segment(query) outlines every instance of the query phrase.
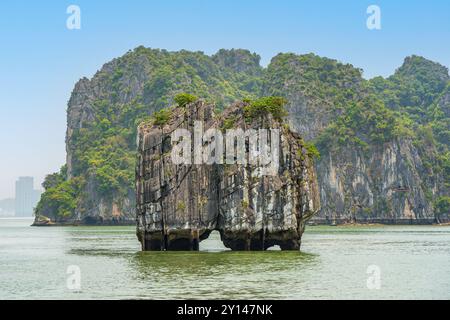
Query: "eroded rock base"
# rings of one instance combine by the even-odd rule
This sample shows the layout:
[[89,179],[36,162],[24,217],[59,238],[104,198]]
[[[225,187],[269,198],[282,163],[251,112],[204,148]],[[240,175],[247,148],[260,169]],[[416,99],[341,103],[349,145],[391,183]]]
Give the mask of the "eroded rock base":
[[[281,250],[286,251],[292,250],[299,251],[301,244],[301,238],[291,233],[293,232],[280,232],[273,234],[265,234],[261,231],[253,234],[241,232],[236,233],[224,232],[219,230],[224,246],[234,251],[264,251],[275,246],[279,246]],[[180,231],[173,231],[165,235],[161,232],[137,234],[142,246],[142,251],[199,251],[200,242],[207,239],[212,231],[205,231],[200,235],[198,231],[178,230]]]
[[161,232],[144,232],[143,235],[138,233],[139,242],[141,242],[143,251],[198,251],[200,242],[208,237],[211,231],[187,230],[178,230],[176,231],[172,231],[165,234]]
[[301,242],[299,236],[292,232],[279,232],[272,234],[265,233],[261,231],[256,233],[251,234],[243,232],[234,233],[230,232],[222,232],[221,235],[222,240],[225,246],[233,250],[242,251],[258,251],[266,250],[274,246],[279,246],[283,250],[299,250]]

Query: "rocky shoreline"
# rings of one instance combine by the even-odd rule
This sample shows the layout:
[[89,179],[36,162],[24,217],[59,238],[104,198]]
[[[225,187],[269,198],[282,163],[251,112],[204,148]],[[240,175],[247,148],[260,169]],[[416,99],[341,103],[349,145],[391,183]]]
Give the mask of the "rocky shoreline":
[[65,226],[134,226],[136,223],[135,219],[132,220],[130,219],[103,220],[91,218],[93,219],[87,219],[76,221],[72,220],[72,221],[66,220],[68,221],[55,221],[50,219],[46,217],[39,217],[37,220],[37,217],[31,226],[38,227],[42,227]]
[[[445,226],[450,225],[450,220],[446,219],[439,222],[434,219],[425,219],[417,220],[405,219],[401,220],[395,219],[390,220],[382,219],[378,220],[374,219],[373,220],[352,222],[346,221],[341,221],[333,222],[322,219],[311,219],[305,226],[406,226],[410,225],[423,226]],[[135,220],[129,220],[125,221],[116,221],[100,222],[92,224],[93,223],[73,222],[65,222],[43,221],[34,221],[31,226],[38,227],[55,227],[86,226],[135,226],[136,224]]]
[[360,220],[353,222],[344,219],[340,219],[336,221],[332,221],[324,219],[311,219],[308,223],[309,226],[317,225],[332,226],[367,226],[371,225],[390,226],[396,226],[418,225],[416,226],[424,225],[446,225],[450,224],[450,219],[445,219],[442,221],[438,221],[435,219],[431,218],[429,219],[380,219]]

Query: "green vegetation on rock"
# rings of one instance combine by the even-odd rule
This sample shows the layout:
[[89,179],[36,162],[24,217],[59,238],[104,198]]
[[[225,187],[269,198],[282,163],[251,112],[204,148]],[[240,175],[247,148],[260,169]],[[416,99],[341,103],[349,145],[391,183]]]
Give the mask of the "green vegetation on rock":
[[263,97],[250,102],[249,104],[244,107],[244,110],[246,119],[253,119],[266,114],[271,114],[275,119],[279,120],[288,115],[284,107],[287,103],[286,99],[282,97],[272,96],[267,97]]
[[177,94],[174,98],[175,103],[176,102],[179,107],[184,107],[188,104],[196,101],[197,99],[198,101],[198,97],[195,96],[187,93],[179,93],[181,94]]
[[77,202],[84,186],[84,180],[80,177],[69,180],[67,180],[66,173],[67,168],[64,165],[59,173],[52,174],[47,176],[43,185],[46,191],[42,196],[35,210],[42,216],[53,215],[53,212],[59,212],[58,216],[62,218],[70,218],[77,206]]
[[[325,162],[329,154],[340,154],[350,149],[365,153],[382,148],[385,143],[401,140],[412,141],[421,159],[420,165],[415,164],[423,177],[424,190],[431,190],[434,182],[441,186],[438,191],[429,193],[438,211],[445,207],[437,198],[449,196],[450,166],[450,81],[447,68],[418,56],[408,57],[400,68],[389,78],[363,79],[361,70],[349,64],[311,54],[301,55],[286,53],[275,56],[267,68],[261,68],[258,55],[242,49],[221,50],[211,57],[199,52],[158,50],[139,47],[108,63],[91,79],[82,79],[76,87],[69,102],[67,140],[68,164],[58,173],[49,175],[44,182],[45,191],[35,213],[52,218],[69,218],[87,208],[98,206],[99,202],[129,203],[128,212],[132,220],[134,215],[134,185],[137,126],[144,122],[162,126],[170,119],[172,108],[185,106],[198,99],[216,102],[218,110],[238,100],[246,102],[244,111],[248,120],[270,112],[277,120],[287,116],[293,130],[299,129],[307,136],[305,147],[310,154]],[[234,127],[234,119],[224,119],[224,130]],[[437,183],[432,176],[441,178]]]
[[[259,66],[259,56],[246,50],[222,51],[211,57],[199,52],[180,51],[174,52],[139,47],[123,56],[108,63],[90,80],[84,79],[80,82],[97,83],[97,91],[88,98],[81,99],[85,110],[89,110],[89,116],[85,119],[75,112],[71,114],[75,102],[69,101],[68,117],[69,125],[67,148],[70,156],[69,174],[50,187],[47,182],[56,180],[50,175],[44,184],[45,192],[36,211],[37,215],[45,215],[54,219],[67,217],[94,205],[91,201],[122,202],[129,198],[128,212],[131,220],[134,215],[134,185],[137,126],[142,123],[151,123],[162,126],[169,120],[171,113],[170,106],[177,105],[182,107],[200,98],[215,102],[219,109],[235,101],[248,97],[255,98],[260,95],[261,85],[254,78],[264,70]],[[88,184],[91,191],[81,192]],[[75,89],[71,97],[80,93]],[[251,65],[251,61],[258,63]],[[74,121],[76,125],[70,125]]]
[[223,123],[222,130],[227,130],[231,129],[235,126],[236,118],[237,117],[229,117],[231,118],[224,119]]
[[435,202],[435,207],[436,213],[438,216],[443,215],[447,215],[450,211],[450,196],[440,196]]
[[153,115],[155,125],[162,126],[166,124],[170,119],[172,114],[172,112],[170,109],[166,108],[155,112]]
[[407,118],[385,107],[382,101],[373,95],[370,95],[357,102],[350,103],[344,113],[321,134],[318,139],[318,143],[322,148],[331,147],[339,148],[339,146],[352,145],[366,148],[373,144],[379,144],[391,141],[396,138],[407,137],[413,137],[413,132],[411,129],[411,121]]
[[308,156],[312,158],[320,159],[320,153],[316,146],[311,142],[306,142],[305,145],[305,147],[307,151]]

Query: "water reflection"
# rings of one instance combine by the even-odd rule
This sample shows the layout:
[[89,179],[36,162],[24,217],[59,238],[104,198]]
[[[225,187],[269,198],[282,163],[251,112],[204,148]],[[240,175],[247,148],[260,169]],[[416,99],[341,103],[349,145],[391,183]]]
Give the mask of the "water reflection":
[[146,276],[151,276],[153,273],[167,270],[176,277],[193,274],[203,273],[208,274],[225,271],[230,272],[246,272],[253,273],[259,271],[271,271],[280,272],[303,265],[312,263],[316,260],[317,256],[308,253],[294,252],[269,251],[265,252],[231,252],[230,251],[213,253],[207,252],[141,252],[134,254],[130,262],[139,269],[140,273]]
[[283,252],[279,251],[265,252],[235,252],[226,251],[220,252],[140,252],[133,255],[130,260],[130,269],[135,271],[135,278],[146,285],[149,295],[153,297],[163,297],[162,292],[171,292],[175,299],[193,297],[201,299],[202,297],[217,298],[228,298],[232,299],[237,297],[250,299],[257,298],[281,298],[289,292],[295,290],[298,273],[307,268],[311,268],[317,260],[318,256],[297,252]]

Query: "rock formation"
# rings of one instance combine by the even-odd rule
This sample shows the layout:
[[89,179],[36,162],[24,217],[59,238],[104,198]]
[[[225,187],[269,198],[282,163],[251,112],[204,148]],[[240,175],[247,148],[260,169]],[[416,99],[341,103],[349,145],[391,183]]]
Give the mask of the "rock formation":
[[[428,224],[450,221],[450,212],[437,218],[432,200],[449,193],[449,170],[443,170],[440,161],[444,164],[449,142],[449,85],[442,91],[443,87],[450,82],[447,68],[438,64],[416,56],[406,58],[402,67],[390,78],[376,78],[368,82],[362,78],[361,70],[326,58],[320,58],[314,55],[300,56],[292,54],[280,54],[272,60],[269,71],[277,77],[269,78],[272,83],[265,94],[281,94],[288,99],[289,123],[292,129],[309,141],[321,140],[328,129],[333,128],[330,135],[326,136],[328,146],[318,145],[321,156],[315,163],[320,192],[321,208],[319,214],[314,216],[311,222],[321,224],[368,223],[397,224]],[[433,127],[442,127],[440,134],[421,131],[420,126],[413,124],[414,132],[389,137],[387,127],[382,132],[388,137],[381,141],[374,141],[370,135],[370,126],[357,126],[362,117],[382,118],[391,110],[383,111],[384,105],[394,110],[399,109],[408,116],[413,104],[420,112],[415,121],[425,123],[429,121]],[[349,108],[372,94],[373,89],[381,99],[387,100],[383,104],[368,103],[367,109],[359,112],[348,112]],[[439,122],[428,119],[423,114],[427,108],[435,108],[434,113],[440,116]],[[334,139],[347,134],[357,137],[340,143]],[[429,101],[420,102],[418,96],[426,100],[423,87],[436,86],[428,89]],[[335,124],[338,119],[345,119],[345,125],[337,130]],[[401,120],[401,115],[392,113],[391,122]],[[380,86],[379,92],[367,85]],[[441,138],[439,144],[432,140]],[[349,123],[354,117],[356,124]],[[435,106],[431,103],[435,99]]]
[[[134,162],[136,149],[135,142],[137,124],[155,112],[173,104],[173,97],[180,92],[188,92],[216,103],[218,109],[240,100],[265,96],[281,96],[287,99],[288,121],[292,131],[318,146],[321,156],[315,163],[321,199],[321,211],[312,219],[318,223],[376,222],[385,223],[427,223],[450,221],[450,212],[436,212],[436,202],[450,195],[450,132],[449,128],[450,80],[447,68],[420,57],[408,57],[403,65],[390,77],[367,80],[362,77],[362,70],[334,60],[314,55],[280,54],[273,58],[267,68],[260,67],[258,55],[245,50],[222,50],[211,56],[198,52],[181,51],[177,52],[139,47],[107,63],[90,79],[83,78],[75,86],[68,104],[66,145],[67,161],[61,172],[48,176],[44,185],[45,191],[36,210],[36,222],[49,220],[58,224],[135,224]],[[391,122],[409,122],[408,134],[402,136],[397,129],[393,136],[383,122],[384,114],[371,112],[388,108],[392,115]],[[325,149],[317,143],[329,129],[336,129],[339,123],[344,125],[329,134],[337,140],[349,135],[354,142],[333,143]],[[352,108],[370,94],[383,101],[382,105],[373,105],[360,115]],[[378,130],[373,140],[367,126],[356,126],[370,115],[378,122],[373,127]],[[379,141],[380,134],[387,139]]]
[[[237,103],[226,109],[223,114],[215,116],[214,105],[199,101],[182,108],[178,107],[171,110],[170,119],[162,125],[150,124],[140,125],[138,132],[138,161],[136,173],[137,207],[137,234],[144,250],[198,250],[200,241],[206,239],[212,230],[218,230],[225,246],[234,250],[263,250],[278,244],[283,250],[299,250],[306,221],[319,210],[319,199],[317,182],[311,159],[303,144],[303,140],[270,114],[265,114],[249,119],[244,116],[245,103]],[[276,139],[279,144],[278,153],[273,154],[272,161],[278,163],[271,175],[266,172],[274,164],[256,163],[249,160],[254,150],[249,138],[244,139],[245,143],[236,147],[237,152],[244,152],[247,164],[206,163],[196,164],[192,159],[191,164],[174,164],[172,158],[173,146],[179,142],[172,140],[172,133],[177,129],[184,129],[195,139],[195,121],[200,122],[205,133],[212,128],[224,130],[224,127],[243,130],[278,129],[280,134],[270,133],[269,139]],[[216,136],[201,140],[204,154],[208,149],[218,160],[221,155],[226,159],[226,149],[215,148]],[[233,149],[239,143],[233,139]],[[265,140],[259,135],[259,141]]]

